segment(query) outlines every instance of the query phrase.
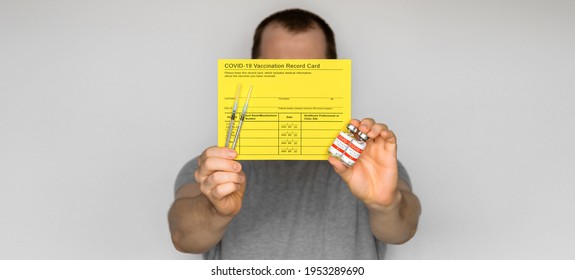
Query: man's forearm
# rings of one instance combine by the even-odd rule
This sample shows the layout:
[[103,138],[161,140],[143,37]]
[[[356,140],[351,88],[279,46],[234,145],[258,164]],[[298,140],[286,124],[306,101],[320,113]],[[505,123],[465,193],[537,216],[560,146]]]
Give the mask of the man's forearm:
[[217,244],[221,240],[232,217],[224,217],[216,213],[213,209],[208,199],[202,194],[192,197],[186,197],[175,200],[169,212],[169,222],[172,240],[176,249],[182,252],[199,254],[207,251]]
[[[406,186],[398,186],[398,201],[388,207],[372,207],[368,206],[369,216],[369,220],[372,232],[376,238],[384,242],[392,244],[401,244],[410,240],[416,233],[418,222],[421,211],[421,207],[418,198]],[[400,181],[400,185],[405,183]]]

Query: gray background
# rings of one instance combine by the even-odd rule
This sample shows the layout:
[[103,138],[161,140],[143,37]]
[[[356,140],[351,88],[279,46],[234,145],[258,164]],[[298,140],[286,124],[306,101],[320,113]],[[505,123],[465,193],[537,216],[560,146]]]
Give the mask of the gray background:
[[575,96],[575,5],[573,1],[457,1],[453,0],[385,1],[107,1],[0,1],[0,259],[182,259],[199,257],[177,253],[170,243],[166,214],[173,198],[172,185],[181,166],[205,147],[216,143],[216,59],[221,58],[249,58],[252,32],[262,18],[283,8],[298,7],[309,9],[323,16],[335,29],[340,57],[353,59],[353,117],[360,118],[370,116],[389,125],[399,136],[399,157],[409,170],[423,209],[418,235],[406,245],[389,247],[389,259],[562,259],[575,257],[575,211],[574,110]]

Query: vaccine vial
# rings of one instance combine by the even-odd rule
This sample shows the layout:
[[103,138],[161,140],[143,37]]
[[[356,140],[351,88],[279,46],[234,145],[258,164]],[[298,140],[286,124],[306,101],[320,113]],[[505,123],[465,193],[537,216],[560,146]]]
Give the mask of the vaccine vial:
[[358,128],[351,124],[347,124],[347,129],[350,133],[340,132],[339,134],[331,146],[330,146],[328,150],[329,154],[335,157],[340,158],[348,147],[353,139],[354,139],[354,134],[358,133]]
[[350,167],[354,165],[360,155],[366,147],[366,141],[370,138],[366,134],[362,132],[357,133],[358,138],[353,138],[348,147],[343,154],[340,159],[346,166]]

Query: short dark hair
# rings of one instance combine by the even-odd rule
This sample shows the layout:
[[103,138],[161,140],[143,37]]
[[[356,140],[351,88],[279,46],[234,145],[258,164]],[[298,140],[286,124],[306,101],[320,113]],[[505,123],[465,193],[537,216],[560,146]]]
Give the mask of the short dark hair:
[[326,57],[329,59],[336,59],[337,55],[335,41],[335,37],[334,33],[327,23],[319,16],[311,12],[299,9],[289,9],[274,13],[263,20],[256,29],[253,40],[252,53],[252,59],[258,58],[261,54],[261,41],[263,30],[271,23],[277,23],[291,32],[303,32],[312,28],[316,25],[321,28],[326,39]]

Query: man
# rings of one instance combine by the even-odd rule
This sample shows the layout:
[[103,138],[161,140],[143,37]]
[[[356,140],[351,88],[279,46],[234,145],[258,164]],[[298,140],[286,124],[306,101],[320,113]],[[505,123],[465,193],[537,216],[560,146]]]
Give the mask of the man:
[[[197,158],[187,163],[181,171],[176,182],[176,198],[169,212],[170,229],[174,246],[181,252],[202,253],[209,259],[375,259],[384,257],[386,243],[400,244],[406,242],[415,234],[421,209],[417,197],[411,192],[408,175],[396,158],[396,136],[383,124],[377,123],[371,118],[349,121],[370,137],[363,154],[350,169],[333,156],[326,161],[235,161],[236,151],[227,148],[209,147]],[[337,57],[333,32],[323,19],[306,11],[295,9],[278,12],[263,20],[256,30],[251,58],[273,59],[316,59]]]

